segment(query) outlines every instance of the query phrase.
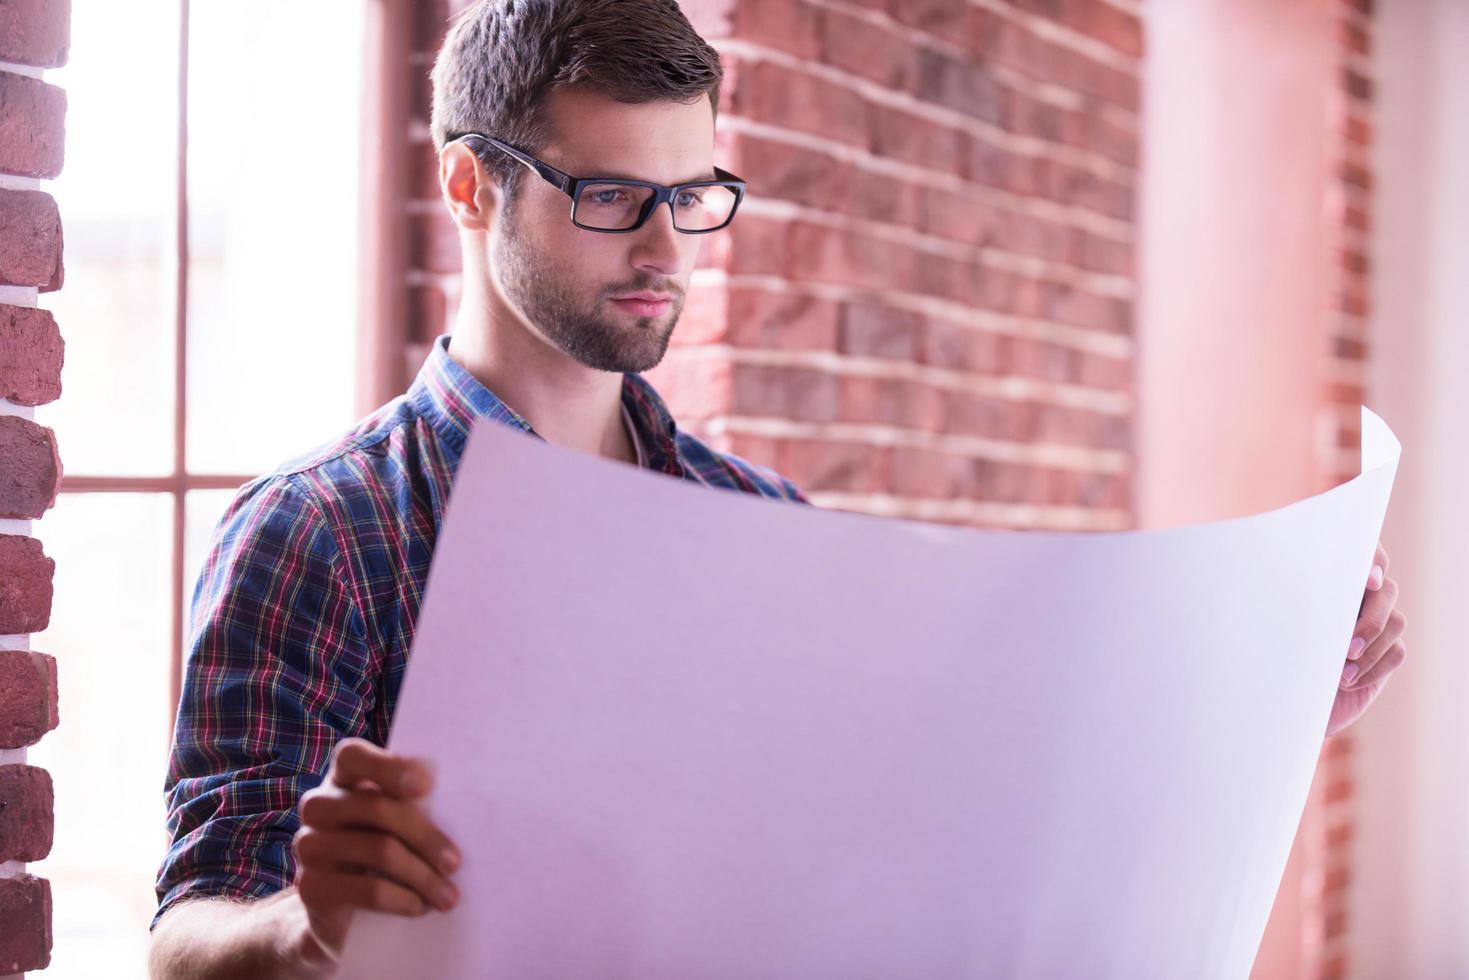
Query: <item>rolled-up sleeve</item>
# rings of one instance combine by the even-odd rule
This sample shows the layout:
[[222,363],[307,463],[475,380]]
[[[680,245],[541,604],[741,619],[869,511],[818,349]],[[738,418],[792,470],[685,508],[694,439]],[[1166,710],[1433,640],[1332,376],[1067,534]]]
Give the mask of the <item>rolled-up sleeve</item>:
[[183,683],[165,789],[170,843],[156,882],[159,906],[152,924],[180,900],[209,896],[261,898],[291,885],[295,872],[291,843],[299,824],[297,806],[301,795],[322,781],[333,746],[343,737],[363,736],[376,691],[366,627],[341,545],[306,486],[287,473],[254,480],[239,491],[215,529],[193,596]]

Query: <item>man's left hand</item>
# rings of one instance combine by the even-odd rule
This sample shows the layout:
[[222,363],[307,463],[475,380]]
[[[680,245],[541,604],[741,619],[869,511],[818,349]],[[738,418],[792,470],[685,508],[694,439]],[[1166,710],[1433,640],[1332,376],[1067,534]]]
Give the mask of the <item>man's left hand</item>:
[[1379,543],[1334,703],[1329,718],[1327,735],[1336,734],[1360,717],[1381,691],[1392,672],[1402,665],[1406,657],[1406,648],[1402,638],[1406,623],[1405,615],[1396,608],[1398,584],[1387,576],[1388,555]]

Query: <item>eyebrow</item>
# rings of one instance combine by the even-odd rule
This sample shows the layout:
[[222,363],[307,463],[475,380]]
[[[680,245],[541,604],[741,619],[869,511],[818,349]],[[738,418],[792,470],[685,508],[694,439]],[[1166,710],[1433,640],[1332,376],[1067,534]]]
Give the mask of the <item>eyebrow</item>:
[[[601,171],[580,179],[593,180],[597,179],[626,180],[640,181],[646,183],[657,183],[635,175],[616,171]],[[697,176],[681,181],[674,182],[665,186],[677,186],[684,184],[720,180],[712,170],[704,176]]]

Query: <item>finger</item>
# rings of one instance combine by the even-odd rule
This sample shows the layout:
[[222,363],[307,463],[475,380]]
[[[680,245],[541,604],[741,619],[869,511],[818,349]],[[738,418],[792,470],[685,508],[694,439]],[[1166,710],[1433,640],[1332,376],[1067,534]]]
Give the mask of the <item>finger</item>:
[[458,890],[432,866],[411,850],[398,838],[382,832],[344,829],[327,831],[305,828],[295,838],[293,846],[302,865],[348,873],[368,872],[385,877],[413,891],[427,903],[446,911],[457,903]]
[[301,799],[300,814],[303,825],[318,830],[331,830],[341,828],[375,830],[395,836],[426,862],[444,874],[451,874],[460,864],[460,854],[453,844],[426,816],[415,803],[398,800],[382,794],[338,790],[332,792],[307,794]]
[[1385,579],[1382,588],[1368,594],[1363,603],[1348,650],[1348,659],[1357,660],[1360,656],[1382,632],[1396,603],[1398,588],[1394,579]]
[[297,882],[298,892],[303,902],[309,907],[339,906],[377,911],[412,917],[422,916],[429,911],[429,906],[414,892],[387,878],[329,870],[302,870]]
[[1388,566],[1388,556],[1380,541],[1377,546],[1373,565],[1369,573],[1367,588],[1373,591],[1380,589],[1385,579]]
[[1406,617],[1400,610],[1394,610],[1389,616],[1386,627],[1355,662],[1349,662],[1344,669],[1342,688],[1350,688],[1359,686],[1362,678],[1376,665],[1390,647],[1401,639],[1405,630]]
[[419,798],[428,792],[432,784],[432,777],[428,764],[423,760],[411,759],[393,754],[367,741],[353,738],[340,741],[334,749],[328,778],[339,786],[354,788],[363,781],[368,781],[389,794],[401,799]]
[[1363,672],[1352,686],[1354,690],[1383,684],[1390,679],[1392,672],[1398,669],[1406,661],[1407,651],[1404,641],[1399,640],[1389,646],[1371,670]]

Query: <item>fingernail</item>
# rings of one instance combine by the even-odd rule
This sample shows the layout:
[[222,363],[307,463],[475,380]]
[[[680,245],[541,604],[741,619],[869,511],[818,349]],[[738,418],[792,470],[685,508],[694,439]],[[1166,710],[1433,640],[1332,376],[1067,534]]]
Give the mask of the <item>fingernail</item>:
[[458,867],[460,863],[460,856],[454,848],[445,848],[441,854],[441,866],[447,873],[455,871]]
[[1348,663],[1343,671],[1342,680],[1343,685],[1350,685],[1358,675],[1359,669],[1358,665],[1354,663]]
[[[1355,660],[1359,658],[1364,651],[1366,646],[1366,642],[1364,638],[1358,636],[1353,638],[1349,646],[1348,657],[1349,660]],[[1357,665],[1351,665],[1354,670]]]
[[1374,565],[1369,576],[1368,588],[1374,590],[1379,589],[1383,583],[1384,573],[1382,566],[1378,565]]
[[446,911],[452,908],[457,902],[458,895],[456,889],[451,885],[447,885],[439,890],[438,897],[438,903],[441,909]]

